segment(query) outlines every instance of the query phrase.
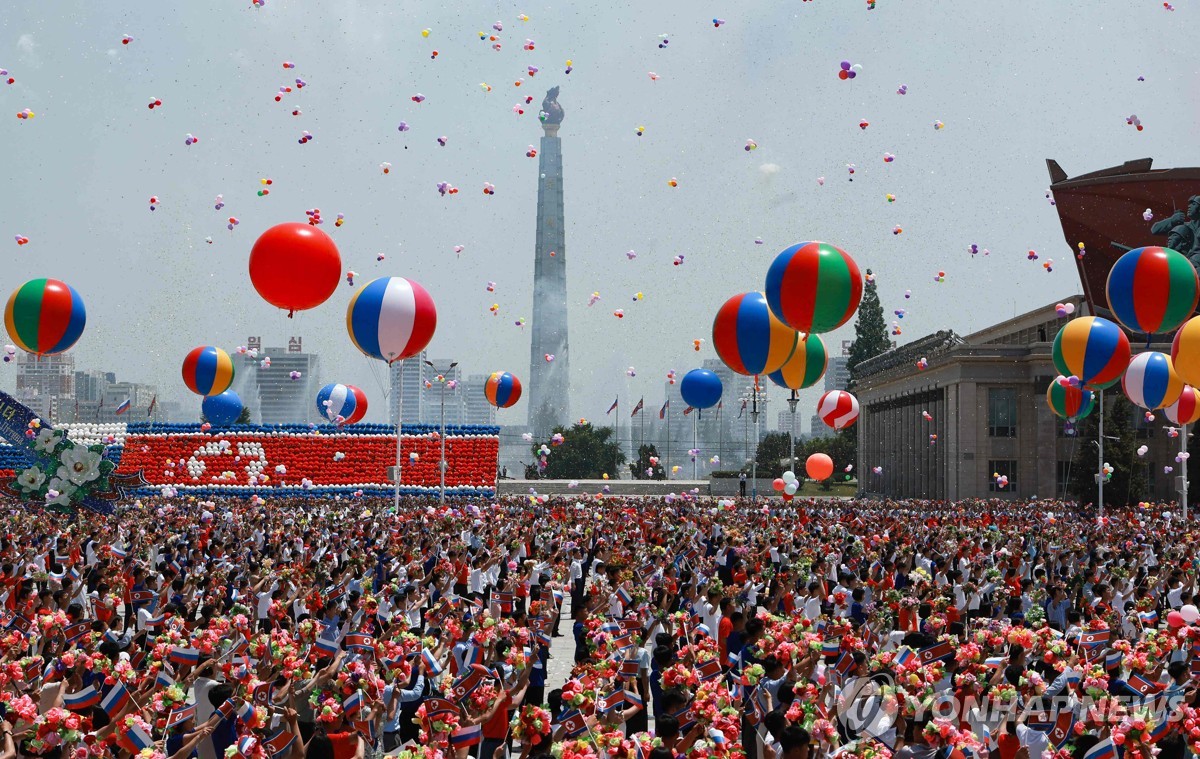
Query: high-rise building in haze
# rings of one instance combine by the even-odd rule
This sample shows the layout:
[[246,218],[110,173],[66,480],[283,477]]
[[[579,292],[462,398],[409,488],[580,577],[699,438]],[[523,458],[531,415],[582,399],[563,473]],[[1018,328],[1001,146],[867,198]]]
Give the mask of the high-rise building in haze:
[[[262,424],[301,424],[327,421],[319,413],[316,406],[316,394],[320,387],[320,364],[318,355],[303,352],[302,337],[290,337],[287,347],[264,347],[260,337],[250,337],[246,347],[257,351],[257,357],[235,356],[235,389],[250,412],[252,420]],[[264,367],[262,361],[268,357],[272,360],[269,367]],[[301,373],[299,379],[292,380],[291,375],[293,371]]]
[[848,367],[848,356],[836,356],[829,359],[824,379],[824,388],[826,392],[833,390],[844,390],[848,388],[850,377]]
[[[451,359],[428,359],[433,366],[425,365],[427,386],[422,386],[423,400],[422,407],[423,413],[419,421],[426,424],[439,425],[442,421],[443,409],[445,425],[463,425],[466,416],[464,388],[462,384],[461,366],[450,367]],[[440,375],[444,381],[436,379]],[[451,381],[456,386],[450,387]]]
[[490,375],[484,374],[474,374],[467,377],[463,385],[461,385],[465,408],[465,424],[474,425],[495,425],[497,418],[497,409],[485,398],[484,387]]
[[18,352],[17,363],[15,398],[43,418],[53,420],[58,419],[63,408],[73,404],[75,391],[75,358],[68,352],[37,357],[24,352]]
[[387,424],[396,424],[398,407],[402,413],[401,424],[419,424],[426,414],[425,407],[426,396],[424,385],[429,369],[424,363],[427,357],[426,351],[422,351],[418,356],[392,363],[389,368],[389,399]]
[[529,424],[536,438],[547,437],[554,426],[567,424],[569,417],[569,368],[566,290],[566,261],[562,150],[558,133],[564,113],[557,101],[559,87],[549,90],[543,102],[540,117],[544,134],[540,141],[539,170],[531,339],[532,343],[529,379]]

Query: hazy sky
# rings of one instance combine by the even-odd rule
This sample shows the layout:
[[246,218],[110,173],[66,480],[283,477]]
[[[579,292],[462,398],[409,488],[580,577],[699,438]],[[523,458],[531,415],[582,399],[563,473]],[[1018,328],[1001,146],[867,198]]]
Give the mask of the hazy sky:
[[[600,419],[615,394],[660,400],[667,370],[685,371],[712,355],[709,324],[718,305],[734,293],[760,288],[772,256],[793,242],[817,238],[839,245],[876,272],[889,323],[895,308],[907,308],[901,342],[947,326],[962,334],[1080,290],[1054,210],[1045,199],[1047,156],[1073,175],[1152,155],[1160,167],[1197,164],[1197,0],[1119,2],[880,0],[872,12],[862,0],[612,1],[599,3],[270,0],[258,10],[247,0],[146,3],[13,0],[0,19],[0,63],[17,82],[0,86],[4,184],[0,192],[1,288],[6,294],[30,277],[55,276],[75,285],[87,303],[88,327],[76,350],[79,367],[109,369],[199,408],[178,377],[183,355],[200,343],[233,349],[254,334],[275,345],[296,334],[325,362],[322,380],[359,384],[372,399],[371,419],[383,420],[382,371],[350,345],[343,316],[353,289],[343,282],[327,303],[292,320],[257,297],[247,275],[247,255],[259,232],[317,207],[359,283],[384,274],[412,277],[432,292],[440,312],[432,354],[459,359],[467,373],[528,372],[530,330],[513,324],[531,316],[537,161],[524,155],[542,134],[536,115],[547,87],[562,85],[573,415]],[[864,66],[853,82],[835,76],[843,58]],[[499,53],[477,34],[503,21]],[[275,91],[298,76],[309,85],[275,103]],[[833,351],[853,333],[849,325],[825,339]],[[525,400],[499,420],[524,422]],[[12,387],[15,364],[0,368],[0,386]],[[457,196],[439,197],[439,180],[459,187]],[[263,176],[274,180],[269,197],[256,197]],[[519,117],[511,109],[527,95],[535,99]],[[1143,121],[1142,133],[1124,122],[1133,113]],[[992,252],[971,260],[971,242]],[[12,117],[26,107],[37,113],[31,121]]]

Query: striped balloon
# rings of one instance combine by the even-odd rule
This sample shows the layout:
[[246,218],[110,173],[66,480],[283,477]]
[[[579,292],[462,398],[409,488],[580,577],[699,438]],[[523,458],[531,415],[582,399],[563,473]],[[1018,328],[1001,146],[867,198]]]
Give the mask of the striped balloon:
[[1161,352],[1149,351],[1133,357],[1126,370],[1121,384],[1127,397],[1136,405],[1149,410],[1155,410],[1175,403],[1181,395],[1184,384],[1175,371],[1169,356]]
[[1200,279],[1191,263],[1183,254],[1168,248],[1149,246],[1129,250],[1114,264],[1107,279],[1106,292],[1109,306],[1118,321],[1127,328],[1136,332],[1159,334],[1172,332],[1193,315],[1200,297]]
[[212,396],[221,394],[231,386],[235,373],[234,366],[231,357],[222,349],[212,346],[200,346],[189,352],[185,358],[182,367],[183,381],[190,391],[205,396]]
[[37,355],[49,355],[66,351],[76,343],[85,328],[86,313],[83,301],[75,289],[58,279],[41,278],[29,281],[13,292],[7,303],[5,311],[5,323],[9,336],[19,348]]
[[1186,322],[1176,333],[1172,343],[1171,354],[1173,365],[1177,373],[1184,382],[1195,387],[1200,387],[1200,317],[1193,317]]
[[347,328],[353,344],[366,355],[389,362],[416,356],[428,345],[436,329],[437,319],[435,304],[426,290],[416,282],[402,277],[387,277],[371,281],[358,290],[352,298],[347,308]]
[[1061,375],[1077,377],[1087,389],[1100,389],[1110,386],[1116,382],[1129,364],[1130,356],[1129,341],[1122,329],[1115,323],[1100,317],[1080,317],[1070,321],[1056,335],[1053,345],[1053,363]]
[[858,400],[855,396],[848,392],[840,390],[831,390],[822,395],[817,406],[817,414],[824,424],[838,431],[854,424],[858,418],[860,409]]
[[822,341],[818,335],[812,334],[798,344],[791,357],[780,369],[768,375],[772,382],[781,387],[792,390],[798,390],[810,387],[820,380],[827,370],[828,356]]
[[1182,425],[1187,424],[1193,424],[1200,420],[1200,394],[1191,385],[1184,385],[1178,400],[1163,409],[1165,416],[1174,424]]
[[789,247],[777,255],[767,272],[765,295],[771,309],[782,321],[793,329],[807,334],[829,332],[846,323],[853,315],[858,307],[863,292],[863,279],[858,267],[849,254],[830,244],[821,242],[804,242]]
[[485,397],[489,403],[499,408],[507,408],[516,404],[521,397],[522,387],[518,378],[509,372],[493,372],[485,383],[484,390]]
[[1094,410],[1096,403],[1096,393],[1077,386],[1072,386],[1066,377],[1059,376],[1051,383],[1046,392],[1046,397],[1048,405],[1054,414],[1069,421],[1074,422],[1087,416]]
[[326,385],[319,390],[316,397],[316,407],[320,415],[337,424],[351,424],[355,423],[363,418],[367,409],[367,401],[365,393],[360,389],[352,385],[338,384],[334,383]]
[[783,323],[770,309],[763,293],[754,292],[735,295],[724,303],[715,316],[712,328],[713,346],[721,360],[735,373],[746,375],[768,374],[781,368],[791,356],[797,345],[798,334]]

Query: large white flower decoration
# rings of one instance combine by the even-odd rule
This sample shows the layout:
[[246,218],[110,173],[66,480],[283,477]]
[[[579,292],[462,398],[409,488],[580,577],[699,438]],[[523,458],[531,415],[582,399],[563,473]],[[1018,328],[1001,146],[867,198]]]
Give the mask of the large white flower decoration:
[[98,478],[100,474],[99,467],[102,458],[101,454],[93,452],[81,446],[77,446],[64,450],[60,456],[61,465],[56,472],[58,479],[68,480],[76,486],[83,485]]
[[47,477],[39,467],[30,467],[22,472],[19,476],[17,482],[21,490],[32,492],[38,490],[45,481]]
[[61,440],[61,434],[54,430],[46,428],[42,428],[38,433],[34,443],[35,450],[48,454],[52,453]]
[[77,490],[77,486],[68,480],[63,479],[59,477],[55,477],[50,480],[48,488],[52,493],[55,493],[54,497],[50,497],[50,493],[47,494],[46,506],[57,505],[66,507],[70,506],[70,499],[72,494]]

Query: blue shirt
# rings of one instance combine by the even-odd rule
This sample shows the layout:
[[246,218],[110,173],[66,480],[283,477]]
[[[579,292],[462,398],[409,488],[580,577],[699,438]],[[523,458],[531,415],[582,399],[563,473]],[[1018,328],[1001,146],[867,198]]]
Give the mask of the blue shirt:
[[[417,673],[415,681],[410,688],[400,690],[396,697],[400,704],[409,703],[420,699],[424,689],[424,677]],[[397,732],[400,728],[400,722],[402,710],[397,709],[394,718],[389,719],[385,718],[383,729],[385,733]],[[395,684],[385,686],[382,700],[385,705],[389,704],[396,689]]]
[[220,758],[225,757],[225,750],[236,742],[237,738],[236,731],[236,721],[233,719],[221,719],[211,735],[211,738],[216,756]]

